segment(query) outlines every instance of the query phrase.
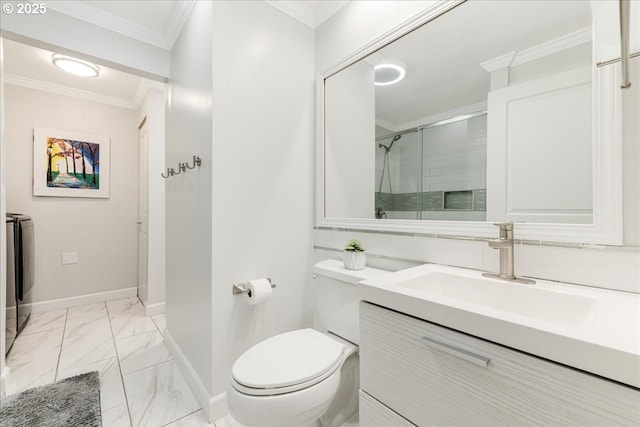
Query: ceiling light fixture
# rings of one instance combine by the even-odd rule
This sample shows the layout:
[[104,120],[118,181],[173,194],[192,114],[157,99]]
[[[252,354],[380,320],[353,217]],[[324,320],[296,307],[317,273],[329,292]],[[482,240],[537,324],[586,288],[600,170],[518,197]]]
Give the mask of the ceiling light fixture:
[[100,69],[97,65],[89,62],[60,54],[54,53],[52,56],[52,61],[54,65],[64,71],[78,76],[89,77],[96,77],[99,75]]
[[402,80],[406,74],[406,67],[400,61],[387,61],[379,64],[374,67],[374,84],[378,86],[382,86],[394,84]]

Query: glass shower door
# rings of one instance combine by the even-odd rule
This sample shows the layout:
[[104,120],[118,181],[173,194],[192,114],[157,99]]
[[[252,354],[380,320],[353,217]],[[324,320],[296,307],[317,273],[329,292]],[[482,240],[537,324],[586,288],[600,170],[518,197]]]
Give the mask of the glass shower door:
[[377,139],[375,148],[376,158],[375,200],[376,218],[399,219],[420,219],[420,199],[422,180],[422,147],[420,135],[416,129],[406,133],[392,135]]

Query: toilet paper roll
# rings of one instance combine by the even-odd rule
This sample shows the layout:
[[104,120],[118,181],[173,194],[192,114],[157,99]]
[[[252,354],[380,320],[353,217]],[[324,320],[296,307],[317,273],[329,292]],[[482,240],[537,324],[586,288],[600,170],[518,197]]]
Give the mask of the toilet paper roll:
[[249,305],[254,305],[259,304],[264,302],[270,298],[272,293],[271,283],[265,278],[260,279],[252,280],[248,283],[248,288],[250,292],[247,295]]

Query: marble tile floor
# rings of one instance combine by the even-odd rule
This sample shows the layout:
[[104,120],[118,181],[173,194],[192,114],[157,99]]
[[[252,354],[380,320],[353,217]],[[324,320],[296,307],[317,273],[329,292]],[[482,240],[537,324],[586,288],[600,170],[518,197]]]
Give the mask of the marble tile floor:
[[[100,395],[103,427],[244,427],[229,415],[209,424],[164,343],[165,315],[160,315],[149,318],[145,316],[144,307],[136,297],[125,299],[41,313],[33,314],[24,330],[16,340],[6,360],[6,365],[11,368],[6,394],[12,394],[79,374],[96,370],[100,373],[101,385]],[[358,427],[358,414],[341,427]]]
[[208,423],[170,354],[163,342],[165,323],[164,314],[149,318],[145,316],[144,307],[136,297],[126,299],[35,314],[33,314],[24,330],[16,340],[5,362],[11,369],[6,393],[11,394],[78,374],[95,370],[99,371],[101,380],[101,408],[104,427],[136,427],[140,426],[159,427],[186,427],[215,426]]

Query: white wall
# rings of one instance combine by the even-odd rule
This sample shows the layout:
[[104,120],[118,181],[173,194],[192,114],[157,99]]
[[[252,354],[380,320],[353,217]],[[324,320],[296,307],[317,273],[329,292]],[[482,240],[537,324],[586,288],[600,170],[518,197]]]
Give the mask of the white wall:
[[[206,389],[211,394],[212,374],[212,334],[212,267],[211,263],[212,221],[212,126],[212,2],[197,2],[171,52],[171,75],[167,90],[167,124],[165,160],[168,167],[176,168],[179,162],[191,161],[193,154],[201,156],[203,164],[200,168],[169,178],[165,181],[166,195],[166,315],[168,331]],[[229,181],[224,179],[220,184],[228,185]]]
[[360,61],[325,80],[325,102],[330,107],[326,109],[325,157],[327,165],[331,165],[331,170],[326,173],[325,185],[327,197],[325,203],[325,212],[328,217],[347,218],[351,217],[364,218],[374,218],[374,195],[375,161],[374,147],[371,143],[375,138],[375,92],[373,67],[367,61]]
[[[640,192],[639,165],[637,142],[639,138],[638,121],[638,88],[640,81],[637,64],[632,70],[633,87],[623,94],[623,125],[625,222],[624,237],[626,246],[621,248],[603,247],[563,247],[520,245],[516,246],[515,265],[518,274],[608,288],[640,292],[640,257],[638,249],[638,196]],[[361,238],[370,253],[383,256],[384,258],[369,257],[370,263],[394,269],[410,264],[432,262],[493,271],[498,270],[498,254],[483,242],[370,233],[361,233],[330,230],[316,230],[314,234],[315,258],[340,258],[339,250],[349,238]],[[358,50],[365,44],[399,25],[433,2],[363,2],[350,2],[316,30],[316,72],[321,73],[339,60]],[[332,248],[336,251],[326,251],[321,248]],[[412,260],[407,262],[397,260]]]
[[145,116],[148,130],[148,141],[149,145],[148,156],[148,261],[147,269],[148,291],[146,304],[149,309],[155,307],[156,312],[164,310],[166,282],[165,266],[166,262],[165,241],[165,181],[160,174],[165,170],[165,93],[164,88],[151,87],[147,91],[138,114],[138,124]]
[[[198,376],[190,382],[203,406],[202,392],[210,403],[204,410],[212,418],[223,415],[224,392],[229,384],[232,363],[246,349],[266,337],[312,323],[305,285],[311,255],[312,211],[312,129],[314,80],[313,69],[313,31],[264,2],[198,2],[171,52],[171,76],[167,101],[167,133],[166,160],[169,167],[198,153],[203,159],[202,167],[166,180],[167,260],[167,328],[184,360],[179,362]],[[232,295],[232,284],[269,276],[278,284],[271,299],[261,306],[249,306],[242,296]]]
[[[137,120],[136,111],[77,99],[12,85],[4,85],[6,137],[4,145],[6,188],[6,210],[31,215],[35,223],[36,257],[35,283],[33,291],[33,302],[39,302],[135,287],[137,274],[137,236],[136,232],[138,167]],[[110,199],[39,197],[32,196],[33,147],[32,136],[34,127],[52,128],[110,137],[111,147]],[[78,252],[78,264],[61,265],[62,252]]]
[[[232,362],[246,349],[266,337],[311,324],[311,310],[305,287],[311,255],[313,175],[313,113],[314,107],[313,30],[264,2],[216,1],[213,5],[213,130],[213,258],[213,335],[214,343],[212,392],[217,394],[227,390]],[[232,295],[232,284],[261,277],[271,277],[277,285],[270,300],[261,306],[249,306],[242,296]]]

